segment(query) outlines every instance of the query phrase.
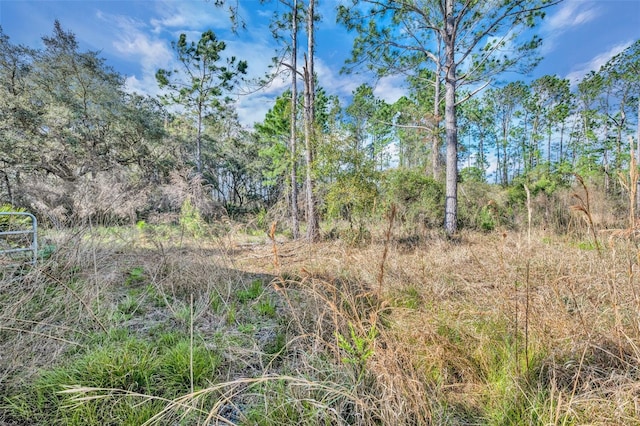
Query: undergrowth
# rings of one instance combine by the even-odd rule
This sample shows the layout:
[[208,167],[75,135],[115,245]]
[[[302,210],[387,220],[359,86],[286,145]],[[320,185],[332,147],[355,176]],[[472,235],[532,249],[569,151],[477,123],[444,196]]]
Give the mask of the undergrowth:
[[257,238],[229,229],[223,233],[202,227],[188,235],[181,227],[86,228],[44,236],[55,249],[37,267],[2,279],[0,283],[0,395],[0,421],[9,424],[87,424],[400,425],[640,424],[639,318],[640,296],[637,292],[638,249],[630,233],[612,235],[608,243],[586,247],[584,241],[594,241],[592,229],[576,239],[538,231],[530,233],[504,232],[464,233],[454,240],[435,234],[405,244],[404,223],[389,221],[362,246],[335,239],[311,245],[274,235]]

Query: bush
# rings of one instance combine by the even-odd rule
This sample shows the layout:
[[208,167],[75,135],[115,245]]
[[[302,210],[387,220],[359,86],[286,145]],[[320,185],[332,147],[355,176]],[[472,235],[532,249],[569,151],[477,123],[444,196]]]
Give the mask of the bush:
[[190,235],[196,238],[204,236],[205,223],[201,216],[199,209],[192,204],[188,197],[183,203],[181,208],[179,221],[182,228]]
[[354,170],[354,172],[342,174],[337,179],[329,188],[325,198],[327,209],[327,215],[332,218],[339,218],[348,220],[351,225],[357,221],[360,226],[365,218],[370,215],[376,200],[379,194],[373,176],[367,173],[360,173]]
[[443,184],[425,175],[423,171],[415,170],[397,169],[386,172],[383,181],[385,203],[396,205],[399,219],[404,223],[417,224],[421,222],[426,226],[433,227],[440,227],[444,221],[444,188]]
[[491,231],[498,227],[509,227],[513,226],[513,221],[511,211],[504,203],[505,193],[498,187],[479,182],[472,182],[470,183],[462,183],[459,187],[459,196],[458,200],[459,212],[458,218],[460,227],[484,231]]

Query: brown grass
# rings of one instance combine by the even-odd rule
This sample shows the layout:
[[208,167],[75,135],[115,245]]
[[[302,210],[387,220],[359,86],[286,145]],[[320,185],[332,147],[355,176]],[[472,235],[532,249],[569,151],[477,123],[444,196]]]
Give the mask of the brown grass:
[[[204,417],[226,421],[219,411],[230,403],[249,404],[272,397],[257,392],[252,385],[283,382],[286,403],[301,411],[310,401],[331,424],[392,425],[461,424],[640,424],[640,299],[637,290],[640,251],[630,238],[614,240],[609,248],[591,250],[575,240],[533,229],[529,232],[462,233],[456,240],[432,235],[407,248],[395,235],[392,219],[373,233],[373,243],[358,248],[336,241],[308,244],[279,238],[273,226],[268,235],[254,237],[233,233],[193,241],[162,239],[152,235],[143,241],[133,229],[108,238],[82,233],[60,238],[58,254],[24,277],[19,289],[3,281],[0,291],[3,298],[0,340],[2,389],[11,390],[16,377],[32,378],[40,367],[56,364],[72,346],[86,344],[82,333],[97,332],[112,325],[104,310],[115,304],[127,270],[141,265],[148,281],[168,303],[167,311],[177,317],[182,302],[192,311],[193,330],[211,340],[217,330],[235,334],[234,325],[223,326],[203,301],[216,293],[224,305],[230,303],[232,293],[255,277],[269,277],[269,294],[275,296],[288,336],[277,361],[266,361],[260,348],[230,347],[225,357],[228,368],[222,381],[208,389],[190,392],[170,401],[154,423],[200,406],[203,394],[218,395],[219,404],[202,409]],[[70,386],[78,404],[95,395],[122,398],[147,398],[119,391]],[[145,333],[160,314],[150,309],[143,317],[127,324],[138,333]],[[65,303],[46,306],[45,291],[60,280]],[[42,312],[23,311],[36,298],[43,298]],[[75,277],[82,277],[88,285],[68,287]],[[359,341],[365,349],[356,351]]]

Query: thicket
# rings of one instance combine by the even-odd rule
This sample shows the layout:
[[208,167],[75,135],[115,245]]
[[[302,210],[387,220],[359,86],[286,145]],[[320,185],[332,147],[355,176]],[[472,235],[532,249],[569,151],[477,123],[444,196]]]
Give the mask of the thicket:
[[[189,116],[169,109],[157,99],[125,92],[124,79],[94,51],[82,51],[73,34],[56,22],[51,35],[43,37],[44,48],[36,49],[12,44],[8,35],[0,32],[0,112],[4,120],[0,130],[0,201],[33,212],[43,225],[62,228],[84,224],[180,223],[187,209],[207,223],[227,217],[254,223],[253,214],[287,229],[291,220],[289,171],[294,163],[303,171],[301,153],[289,153],[290,93],[284,93],[253,131],[242,127],[232,106],[222,103],[196,130]],[[619,226],[630,190],[619,179],[631,169],[631,152],[625,139],[637,124],[633,72],[637,63],[637,42],[571,89],[566,81],[550,75],[528,84],[516,82],[474,98],[459,111],[460,152],[459,227],[474,230],[523,229],[532,211],[532,225],[562,231],[574,226],[568,212],[578,173],[610,209],[596,213],[602,226]],[[443,176],[438,171],[442,147],[437,142],[439,127],[422,123],[433,105],[432,91],[411,80],[409,93],[392,105],[376,98],[371,86],[361,85],[346,106],[319,86],[316,96],[317,121],[311,175],[315,181],[318,209],[333,230],[345,225],[356,238],[369,239],[372,223],[385,217],[393,204],[408,234],[441,227],[444,219]],[[301,194],[306,189],[301,181],[293,183]],[[305,206],[299,202],[300,219],[304,219]],[[198,139],[199,155],[194,151],[194,138]],[[424,80],[434,76],[425,71]]]

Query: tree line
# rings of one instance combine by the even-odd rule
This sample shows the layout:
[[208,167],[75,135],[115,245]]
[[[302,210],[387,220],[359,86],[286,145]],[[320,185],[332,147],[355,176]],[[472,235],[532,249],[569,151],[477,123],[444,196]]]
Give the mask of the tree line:
[[[497,55],[510,39],[487,38],[501,29],[513,35],[534,27],[551,3],[510,1],[490,10],[482,3],[434,2],[430,13],[409,2],[372,3],[366,20],[357,2],[339,7],[339,21],[358,34],[345,73],[367,68],[380,76],[401,74],[406,76],[406,95],[391,104],[377,97],[371,84],[360,85],[346,102],[324,90],[313,69],[315,23],[320,19],[314,12],[315,1],[292,0],[272,22],[272,31],[281,46],[267,81],[282,72],[291,76],[291,87],[277,97],[264,119],[249,130],[240,125],[230,94],[242,81],[250,62],[223,54],[226,46],[210,29],[195,41],[181,35],[172,45],[179,67],[157,71],[156,78],[165,95],[157,98],[126,92],[124,78],[101,58],[98,52],[81,50],[73,33],[55,22],[52,35],[43,37],[44,49],[16,45],[0,30],[0,201],[19,207],[25,207],[54,224],[64,225],[83,221],[124,222],[177,213],[188,200],[206,217],[264,210],[279,211],[297,239],[302,210],[309,240],[319,238],[319,218],[339,217],[362,228],[364,220],[392,203],[403,206],[406,217],[455,232],[459,225],[482,226],[482,221],[467,221],[468,207],[458,205],[458,184],[489,185],[506,189],[526,186],[551,193],[557,186],[570,185],[574,173],[597,180],[611,195],[622,191],[617,174],[630,166],[629,136],[639,131],[640,40],[574,85],[557,76],[489,85],[496,75],[510,69],[532,69],[540,40],[535,36],[516,45],[510,56]],[[299,32],[306,34],[306,49],[299,47]],[[488,214],[486,200],[478,204],[477,210]]]

